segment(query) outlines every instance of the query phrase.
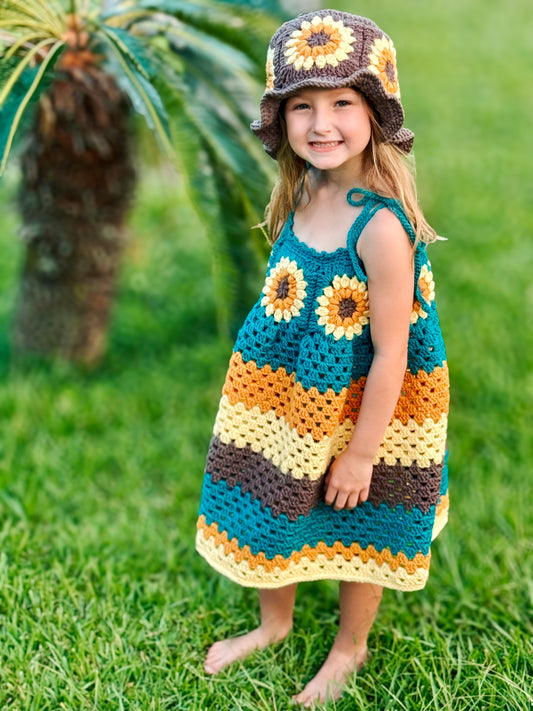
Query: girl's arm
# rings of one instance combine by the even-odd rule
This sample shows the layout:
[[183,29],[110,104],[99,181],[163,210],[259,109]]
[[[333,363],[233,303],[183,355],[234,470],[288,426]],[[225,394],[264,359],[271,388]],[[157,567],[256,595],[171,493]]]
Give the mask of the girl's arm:
[[354,431],[346,450],[334,460],[326,478],[326,503],[333,504],[336,510],[354,507],[368,498],[374,458],[395,409],[406,370],[409,329],[414,290],[413,250],[407,234],[394,214],[383,208],[372,219],[365,228],[359,240],[358,247],[368,278],[368,286],[371,334],[374,350],[374,356],[364,390],[360,411]]

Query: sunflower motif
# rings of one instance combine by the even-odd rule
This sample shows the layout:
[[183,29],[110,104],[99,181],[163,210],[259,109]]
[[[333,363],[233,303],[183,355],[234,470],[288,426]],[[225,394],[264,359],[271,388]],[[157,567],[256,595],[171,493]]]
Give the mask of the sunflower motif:
[[296,70],[304,69],[309,70],[315,65],[321,69],[328,64],[334,67],[338,66],[339,62],[346,60],[353,49],[352,45],[355,41],[352,28],[344,26],[341,21],[334,21],[330,15],[322,18],[317,15],[310,21],[303,21],[300,29],[291,33],[291,37],[286,43],[285,55],[287,64],[293,64]]
[[317,299],[320,306],[314,312],[320,317],[318,323],[325,327],[326,334],[331,334],[337,340],[344,336],[347,340],[352,340],[354,336],[362,333],[363,328],[369,321],[369,313],[368,294],[366,284],[355,277],[350,278],[346,275],[334,277],[332,284],[324,289],[323,294]]
[[[421,269],[418,281],[418,286],[421,294],[427,303],[431,303],[435,298],[435,284],[433,278],[433,274],[430,270],[427,264],[424,264]],[[427,318],[428,314],[423,308],[420,302],[416,300],[413,305],[413,309],[411,315],[411,323],[416,323],[419,318]]]
[[273,90],[275,82],[274,61],[274,51],[270,46],[267,51],[266,68],[266,91]]
[[261,301],[261,305],[265,307],[265,312],[267,316],[273,315],[274,319],[279,323],[282,319],[289,322],[293,316],[298,316],[303,307],[306,294],[305,288],[308,284],[303,278],[303,270],[298,268],[296,261],[283,257],[270,271],[266,279],[265,285],[262,291],[265,295]]
[[400,98],[400,92],[396,64],[396,52],[393,44],[391,40],[384,36],[376,39],[372,47],[369,57],[370,63],[367,69],[379,77],[388,93]]

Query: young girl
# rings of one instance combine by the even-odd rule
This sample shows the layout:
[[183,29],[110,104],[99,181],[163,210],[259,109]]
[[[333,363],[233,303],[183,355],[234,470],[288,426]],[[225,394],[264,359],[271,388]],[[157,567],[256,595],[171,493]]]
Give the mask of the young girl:
[[371,20],[341,12],[326,10],[302,15],[280,27],[271,40],[267,58],[267,87],[261,103],[261,117],[251,128],[279,164],[280,175],[266,212],[273,245],[264,289],[237,336],[208,453],[197,535],[197,549],[214,568],[240,584],[259,588],[261,626],[245,635],[215,643],[207,655],[205,670],[213,675],[232,662],[285,637],[291,628],[297,582],[332,578],[340,581],[340,620],[338,633],[324,665],[295,699],[304,706],[338,696],[352,671],[362,668],[367,656],[367,639],[385,587],[401,590],[423,589],[428,575],[431,541],[446,524],[448,505],[445,453],[449,373],[435,305],[434,283],[425,243],[437,238],[418,206],[414,182],[404,160],[413,143],[413,133],[402,127],[403,119],[393,43]]

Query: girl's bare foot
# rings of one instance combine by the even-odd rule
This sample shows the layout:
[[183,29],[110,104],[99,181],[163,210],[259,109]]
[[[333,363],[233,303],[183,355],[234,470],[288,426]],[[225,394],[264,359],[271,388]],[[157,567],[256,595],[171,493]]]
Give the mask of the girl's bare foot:
[[283,640],[291,629],[291,626],[279,626],[266,629],[259,627],[248,633],[237,637],[231,638],[214,643],[209,650],[204,665],[205,671],[209,674],[216,674],[235,661],[244,659],[257,649],[263,649],[272,644]]
[[344,651],[334,644],[325,662],[316,675],[297,696],[293,697],[294,701],[306,708],[310,708],[316,703],[323,703],[327,701],[337,700],[341,695],[346,684],[353,673],[362,669],[366,661],[368,652],[366,647],[352,651]]

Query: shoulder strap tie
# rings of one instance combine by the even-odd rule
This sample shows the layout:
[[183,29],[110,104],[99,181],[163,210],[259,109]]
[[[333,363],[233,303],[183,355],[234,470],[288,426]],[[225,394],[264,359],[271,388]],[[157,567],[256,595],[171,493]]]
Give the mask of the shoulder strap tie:
[[[363,209],[354,222],[348,234],[348,252],[357,275],[366,281],[366,274],[363,263],[357,253],[357,243],[364,228],[376,212],[385,207],[392,211],[397,217],[408,235],[413,245],[416,240],[416,235],[402,205],[398,200],[380,195],[371,191],[355,188],[348,192],[347,199],[350,204],[356,207],[363,205]],[[421,267],[427,260],[426,243],[418,242],[414,260],[415,274],[415,296],[422,304],[427,304],[418,284],[418,278]],[[360,195],[360,199],[355,199],[353,195]]]

